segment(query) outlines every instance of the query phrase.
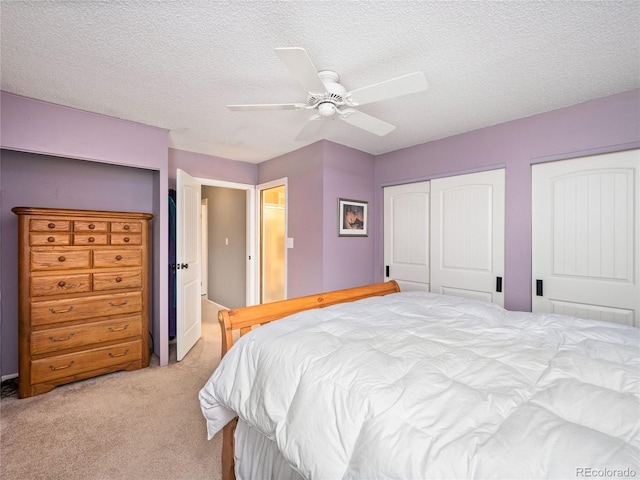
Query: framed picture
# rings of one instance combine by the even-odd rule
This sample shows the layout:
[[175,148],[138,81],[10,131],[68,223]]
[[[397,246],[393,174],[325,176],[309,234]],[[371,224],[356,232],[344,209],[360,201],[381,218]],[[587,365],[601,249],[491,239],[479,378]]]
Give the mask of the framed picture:
[[365,202],[340,198],[338,202],[338,236],[368,236],[368,202]]

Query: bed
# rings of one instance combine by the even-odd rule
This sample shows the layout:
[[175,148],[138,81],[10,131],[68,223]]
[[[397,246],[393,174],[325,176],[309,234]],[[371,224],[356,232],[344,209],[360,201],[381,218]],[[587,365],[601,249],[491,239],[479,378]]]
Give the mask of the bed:
[[632,327],[565,316],[507,311],[493,304],[424,292],[401,292],[394,281],[218,313],[223,335],[223,359],[198,395],[210,438],[223,429],[223,478],[333,479],[344,478],[400,478],[404,479],[459,478],[550,478],[635,477],[640,475],[640,330]]

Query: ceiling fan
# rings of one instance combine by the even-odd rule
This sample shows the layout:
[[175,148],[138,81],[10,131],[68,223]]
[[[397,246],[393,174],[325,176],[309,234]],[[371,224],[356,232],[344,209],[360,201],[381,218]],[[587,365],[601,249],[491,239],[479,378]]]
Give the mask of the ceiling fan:
[[[383,136],[394,130],[395,126],[353,108],[362,105],[427,90],[427,82],[423,72],[416,72],[362,88],[350,91],[340,84],[338,74],[329,70],[317,71],[311,60],[303,48],[294,47],[290,48],[276,48],[275,52],[281,60],[289,69],[294,77],[308,93],[307,103],[269,104],[227,105],[233,111],[296,110],[318,110],[309,119],[310,121],[332,118],[339,118],[352,125],[379,136]],[[298,137],[302,137],[305,128]]]

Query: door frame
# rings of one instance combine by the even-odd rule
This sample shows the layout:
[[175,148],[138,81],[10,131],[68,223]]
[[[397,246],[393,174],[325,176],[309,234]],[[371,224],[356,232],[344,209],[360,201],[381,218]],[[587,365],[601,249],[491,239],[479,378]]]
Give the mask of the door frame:
[[258,297],[256,293],[257,288],[257,267],[259,264],[256,253],[256,227],[257,223],[256,206],[256,186],[247,184],[197,177],[203,186],[219,187],[243,190],[246,192],[246,277],[246,290],[245,294],[247,306],[256,305]]
[[201,234],[202,242],[201,249],[202,253],[201,258],[202,265],[201,266],[201,295],[208,299],[208,198],[201,199]]

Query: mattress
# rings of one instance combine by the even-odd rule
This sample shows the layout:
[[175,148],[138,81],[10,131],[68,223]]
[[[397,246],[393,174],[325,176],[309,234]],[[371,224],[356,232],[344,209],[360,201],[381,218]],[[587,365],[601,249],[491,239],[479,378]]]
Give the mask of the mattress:
[[199,394],[210,438],[235,416],[273,443],[290,467],[306,479],[367,478],[578,478],[588,472],[640,472],[640,330],[631,327],[564,316],[511,312],[492,304],[423,292],[404,292],[302,312],[257,329],[241,338],[229,351]]

